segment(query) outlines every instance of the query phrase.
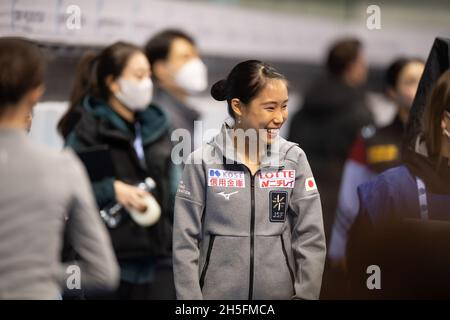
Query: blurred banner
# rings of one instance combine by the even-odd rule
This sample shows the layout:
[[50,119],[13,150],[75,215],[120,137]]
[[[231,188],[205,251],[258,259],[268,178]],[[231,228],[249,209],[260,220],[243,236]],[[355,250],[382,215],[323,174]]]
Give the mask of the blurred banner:
[[396,25],[383,18],[383,14],[392,12],[388,4],[380,5],[381,29],[369,30],[368,21],[371,17],[365,4],[353,0],[353,16],[339,19],[335,17],[311,15],[300,9],[290,12],[257,8],[242,5],[239,1],[185,1],[111,0],[2,0],[0,4],[0,35],[22,35],[46,42],[80,45],[107,45],[118,39],[142,44],[153,34],[162,28],[171,27],[180,27],[190,33],[197,39],[204,54],[228,57],[248,57],[316,63],[322,61],[323,55],[331,41],[340,36],[352,34],[360,37],[366,45],[369,62],[373,64],[387,63],[393,56],[407,52],[411,55],[425,56],[435,36],[450,34],[450,25],[428,28],[422,24],[416,25]]

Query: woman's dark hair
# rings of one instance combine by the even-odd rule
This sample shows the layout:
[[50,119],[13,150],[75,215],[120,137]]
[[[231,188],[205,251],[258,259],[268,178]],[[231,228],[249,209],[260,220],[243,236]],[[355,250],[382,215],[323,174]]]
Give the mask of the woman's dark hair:
[[362,46],[361,42],[357,39],[353,38],[339,40],[332,45],[329,51],[326,61],[326,66],[329,72],[334,76],[341,77],[351,64],[357,59],[358,55],[361,50]]
[[166,60],[169,54],[171,45],[174,40],[180,38],[185,40],[195,46],[195,43],[192,37],[180,30],[174,29],[168,29],[160,32],[155,35],[149,40],[145,46],[145,53],[151,65],[153,65],[156,61],[161,60]]
[[215,100],[222,101],[227,101],[228,105],[228,112],[234,119],[234,114],[231,105],[231,100],[236,98],[245,104],[248,104],[251,100],[257,96],[266,85],[268,80],[273,79],[279,79],[287,82],[286,78],[274,68],[267,64],[257,60],[249,60],[240,63],[235,66],[230,73],[227,78],[219,81],[214,84],[211,89],[211,95]]
[[63,137],[67,137],[76,122],[73,117],[77,107],[81,104],[82,100],[85,96],[91,96],[105,101],[109,100],[111,94],[107,83],[107,79],[110,75],[113,81],[121,75],[131,56],[137,52],[143,52],[139,47],[129,43],[121,42],[117,42],[105,48],[100,53],[88,52],[82,57],[78,65],[73,86],[71,91],[68,111],[64,115],[58,123],[58,129]]
[[44,76],[46,64],[44,55],[35,43],[25,39],[13,37],[5,37],[0,39],[0,115],[7,109],[19,103],[26,93],[44,83]]
[[443,137],[441,125],[441,120],[445,110],[446,111],[450,112],[450,70],[446,70],[439,78],[434,86],[430,96],[425,107],[423,122],[423,131],[428,153],[431,156],[441,156],[441,145]]
[[391,88],[395,89],[396,88],[398,83],[399,77],[404,68],[411,63],[420,63],[424,64],[423,60],[419,58],[413,58],[399,57],[392,62],[387,69],[384,77],[385,89]]

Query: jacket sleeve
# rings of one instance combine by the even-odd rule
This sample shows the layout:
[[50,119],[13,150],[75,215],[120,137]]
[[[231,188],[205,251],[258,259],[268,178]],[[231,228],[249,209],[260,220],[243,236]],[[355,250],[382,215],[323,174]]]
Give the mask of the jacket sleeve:
[[177,298],[181,300],[190,299],[203,299],[199,281],[199,245],[202,235],[202,217],[205,206],[205,176],[202,164],[196,164],[192,163],[192,154],[187,159],[182,178],[179,184],[175,202],[175,206],[173,236],[173,260],[174,276]]
[[68,158],[65,162],[68,168],[68,181],[70,181],[73,189],[71,203],[66,227],[68,239],[78,254],[80,258],[76,263],[80,267],[81,289],[95,292],[109,290],[113,290],[117,287],[119,280],[119,268],[117,262],[108,233],[98,214],[85,170],[73,154],[69,154]]
[[[114,177],[108,177],[101,180],[95,182],[91,181],[91,183],[95,198],[98,208],[102,208],[116,200],[116,197],[114,187]],[[65,142],[65,147],[69,147],[76,152],[89,147],[81,142],[76,136],[75,132],[70,133]]]
[[359,207],[359,202],[357,192],[357,186],[368,181],[376,174],[370,170],[366,160],[366,149],[365,142],[362,136],[359,136],[353,145],[351,153],[344,166],[339,192],[338,203],[334,222],[331,234],[331,239],[329,243],[328,254],[329,258],[333,260],[337,260],[345,258],[348,233],[358,213]]
[[182,172],[183,174],[182,168],[180,165],[176,165],[172,162],[171,162],[169,170],[169,194],[170,218],[172,223],[173,223],[175,198],[177,193],[178,187],[179,181],[180,183]]
[[318,299],[320,292],[326,252],[326,244],[324,232],[322,212],[320,197],[308,162],[305,153],[299,147],[295,147],[293,153],[297,153],[292,158],[297,164],[295,186],[291,197],[290,206],[290,211],[293,215],[292,244],[292,250],[295,262],[296,269],[295,276],[295,298],[300,299]]

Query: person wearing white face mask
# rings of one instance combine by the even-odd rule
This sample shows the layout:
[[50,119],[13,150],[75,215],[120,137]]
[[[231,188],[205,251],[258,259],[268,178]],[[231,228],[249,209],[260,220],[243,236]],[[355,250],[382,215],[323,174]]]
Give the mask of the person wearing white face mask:
[[[96,174],[90,174],[93,188],[101,216],[108,227],[117,258],[121,267],[121,281],[119,289],[114,295],[106,298],[127,299],[170,299],[175,298],[171,258],[171,230],[174,198],[178,181],[178,168],[172,164],[171,155],[170,126],[166,114],[156,105],[152,103],[152,85],[150,65],[145,55],[139,47],[123,42],[118,42],[100,51],[98,55],[87,56],[81,61],[71,96],[71,106],[60,122],[59,129],[65,139],[66,146],[73,148],[82,158],[83,152],[101,149],[107,150],[106,159],[110,159],[112,170],[108,171],[108,161],[93,163],[83,160],[90,173],[96,170]],[[95,158],[100,159],[100,153],[94,153]]]
[[207,72],[207,68],[200,58],[194,41],[190,36],[179,30],[164,30],[153,37],[148,41],[145,47],[145,52],[151,64],[153,72],[152,76],[155,81],[155,94],[154,101],[168,113],[173,129],[183,128],[188,130],[193,138],[194,128],[194,121],[199,120],[200,115],[196,110],[189,106],[187,100],[189,96],[201,93],[208,87]]
[[120,90],[114,93],[115,97],[126,106],[126,107],[132,111],[141,111],[148,107],[151,101],[152,97],[153,84],[151,78],[145,77],[144,79],[137,81],[124,78],[119,78],[118,83],[120,87]]

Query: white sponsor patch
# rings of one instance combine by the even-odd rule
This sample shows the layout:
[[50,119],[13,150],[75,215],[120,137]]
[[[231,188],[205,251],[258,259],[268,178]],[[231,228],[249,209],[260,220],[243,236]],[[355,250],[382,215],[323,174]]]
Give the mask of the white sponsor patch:
[[279,171],[269,171],[263,172],[265,171],[259,173],[259,188],[294,188],[295,180],[295,170],[281,170]]
[[191,195],[190,191],[187,190],[185,185],[183,181],[181,180],[178,187],[177,193],[179,194],[183,194],[189,196]]
[[310,191],[318,189],[317,188],[317,186],[313,177],[309,178],[308,177],[305,181],[305,187],[306,191]]
[[215,169],[209,169],[208,174],[208,186],[216,187],[245,188],[245,175],[243,171],[234,171]]

